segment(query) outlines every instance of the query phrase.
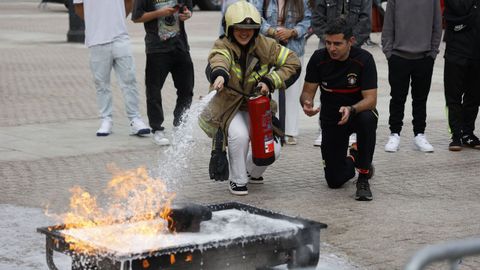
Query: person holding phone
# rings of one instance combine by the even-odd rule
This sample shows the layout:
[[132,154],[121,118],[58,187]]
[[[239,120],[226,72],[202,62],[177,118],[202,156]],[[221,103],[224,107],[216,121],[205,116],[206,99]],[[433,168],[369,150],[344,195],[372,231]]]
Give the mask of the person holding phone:
[[173,114],[174,115],[173,126],[176,127],[181,124],[183,114],[190,106],[193,98],[194,76],[193,63],[189,51],[189,46],[184,22],[191,18],[193,5],[191,0],[186,0],[185,3],[174,0],[163,1],[147,0],[135,0],[132,14],[132,20],[136,23],[144,23],[145,33],[146,61],[145,76],[147,107],[147,112],[150,125],[154,134],[153,137],[154,142],[159,145],[167,145],[170,143],[164,132],[164,116],[161,92],[165,81],[168,74],[171,73],[177,93],[177,99],[175,108]]

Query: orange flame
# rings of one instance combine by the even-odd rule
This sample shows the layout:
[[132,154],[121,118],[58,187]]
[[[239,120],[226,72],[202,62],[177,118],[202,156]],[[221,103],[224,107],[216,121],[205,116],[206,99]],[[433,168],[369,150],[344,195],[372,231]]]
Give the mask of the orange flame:
[[[64,219],[65,229],[86,228],[105,226],[120,223],[134,223],[162,218],[168,221],[171,208],[171,203],[176,194],[168,192],[166,185],[162,180],[150,177],[145,167],[124,171],[123,172],[111,164],[108,168],[112,171],[113,177],[107,186],[105,193],[108,207],[104,208],[100,207],[96,197],[79,187],[74,187],[71,189],[72,195],[70,202],[70,212],[65,214]],[[154,227],[151,223],[136,224],[129,229],[129,232],[146,235],[154,235],[165,230],[165,223],[158,221]],[[75,251],[86,252],[92,251],[91,247],[81,243],[77,240],[67,235],[65,237],[66,242],[70,244],[70,249]],[[104,242],[107,241],[113,244],[117,243],[115,231],[110,233],[103,232],[97,236]]]
[[192,254],[188,254],[185,259],[186,262],[191,262],[193,259],[193,255]]
[[173,264],[177,261],[175,259],[175,255],[174,254],[170,254],[170,264],[174,265]]

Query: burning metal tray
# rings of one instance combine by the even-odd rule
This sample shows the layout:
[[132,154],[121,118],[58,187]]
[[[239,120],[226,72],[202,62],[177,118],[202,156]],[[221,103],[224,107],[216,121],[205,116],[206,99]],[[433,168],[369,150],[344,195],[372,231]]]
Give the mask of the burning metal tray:
[[175,246],[142,252],[122,253],[110,251],[93,246],[88,254],[80,254],[72,251],[70,244],[66,242],[64,233],[65,225],[60,225],[38,228],[38,232],[46,235],[46,258],[49,269],[57,270],[53,258],[53,251],[63,253],[72,257],[72,270],[85,270],[89,269],[108,270],[145,270],[167,270],[171,269],[194,270],[202,269],[209,270],[218,270],[231,269],[235,270],[266,269],[276,266],[285,264],[289,267],[304,267],[317,265],[320,253],[320,230],[328,226],[325,224],[296,217],[289,216],[235,202],[211,205],[207,206],[212,212],[234,209],[279,221],[286,221],[296,224],[296,228],[287,228],[270,232],[263,232],[259,234],[238,236],[231,238],[216,239],[203,243],[188,244],[182,243]]

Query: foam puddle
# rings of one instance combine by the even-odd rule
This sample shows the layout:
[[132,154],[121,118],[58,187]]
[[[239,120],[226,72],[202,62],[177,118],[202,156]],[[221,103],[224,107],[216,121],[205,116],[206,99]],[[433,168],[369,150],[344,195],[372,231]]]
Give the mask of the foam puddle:
[[[138,226],[142,226],[165,221],[160,219],[142,222],[119,224],[100,227],[73,229],[59,231],[62,233],[73,237],[93,247],[97,247],[102,250],[106,250],[110,254],[121,257],[127,257],[133,254],[138,254],[172,248],[185,247],[191,245],[202,245],[214,243],[225,240],[250,237],[274,233],[285,233],[285,235],[295,234],[298,230],[303,228],[303,225],[284,220],[276,219],[250,213],[245,211],[234,209],[217,211],[212,212],[212,220],[200,222],[200,232],[182,232],[173,234],[166,231],[155,235],[144,235],[130,232],[137,231],[133,227]],[[101,235],[111,235],[116,234],[116,243],[102,241]]]

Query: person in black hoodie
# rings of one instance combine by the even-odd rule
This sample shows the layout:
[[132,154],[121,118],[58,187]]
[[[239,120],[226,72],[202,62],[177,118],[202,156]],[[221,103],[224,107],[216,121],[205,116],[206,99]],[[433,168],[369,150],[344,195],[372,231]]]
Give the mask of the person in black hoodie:
[[480,71],[480,0],[445,0],[445,8],[444,15],[446,22],[445,40],[446,44],[444,74],[444,83],[448,122],[453,141],[449,145],[449,151],[460,151],[463,146],[480,149],[480,139],[474,135],[475,123],[479,108],[480,102],[480,89],[478,89],[478,78]]

